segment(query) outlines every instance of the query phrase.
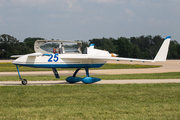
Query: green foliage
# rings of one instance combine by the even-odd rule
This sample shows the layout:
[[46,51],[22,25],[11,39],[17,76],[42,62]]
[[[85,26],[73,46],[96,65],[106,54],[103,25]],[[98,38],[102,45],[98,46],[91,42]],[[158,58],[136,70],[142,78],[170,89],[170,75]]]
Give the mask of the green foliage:
[[[89,40],[91,45],[93,43],[94,43],[96,48],[101,49],[105,49],[109,51],[111,53],[115,53],[119,55],[121,57],[137,58],[146,59],[154,59],[154,58],[158,51],[164,40],[165,39],[158,35],[153,37],[150,35],[147,36],[133,37],[128,38],[122,37],[116,39],[112,38],[107,39],[109,38],[95,39]],[[177,41],[173,40],[171,40],[170,46],[169,48],[168,59],[180,59],[180,45]]]
[[[30,48],[24,43],[19,42],[19,40],[18,40],[12,36],[5,34],[1,35],[0,36],[0,53],[1,51],[0,59],[6,59],[10,58],[11,55],[20,54],[25,54],[31,52]],[[4,49],[3,53],[2,50],[2,49]]]
[[[158,35],[153,37],[150,35],[147,36],[131,37],[130,38],[120,37],[116,39],[112,38],[104,38],[104,37],[100,39],[95,38],[88,41],[90,42],[82,42],[82,51],[83,51],[85,47],[89,46],[89,44],[94,44],[95,44],[95,48],[108,51],[111,53],[115,53],[119,55],[121,57],[138,58],[145,59],[154,59],[155,56],[161,45],[164,40],[165,39]],[[20,42],[15,38],[14,37],[7,34],[4,34],[0,35],[0,59],[9,59],[11,55],[15,55],[33,53],[34,51],[34,42],[39,39],[44,41],[44,38],[39,37],[35,37],[33,38],[29,37],[24,40],[24,42]],[[170,46],[169,48],[168,59],[180,59],[180,44],[175,40],[171,40]]]
[[81,47],[82,54],[87,46],[88,47],[89,47],[89,43],[84,41],[80,41],[82,42],[82,49]]
[[115,40],[113,38],[109,38],[109,39],[103,37],[102,39],[95,39],[89,40],[91,45],[92,43],[95,44],[95,48],[103,50],[108,50],[106,51],[112,52],[116,49],[116,45],[113,44],[113,40]]
[[171,41],[169,51],[168,58],[170,58],[179,59],[180,57],[180,44],[176,41]]
[[[103,80],[124,80],[129,79],[127,80],[134,79],[180,79],[180,73],[178,72],[171,72],[169,73],[157,73],[141,74],[127,74],[111,75],[91,75],[91,77],[94,77],[99,78]],[[54,75],[38,75],[34,76],[23,76],[23,78],[25,78],[29,81],[45,81],[54,80],[52,81],[57,80],[64,80],[69,76],[65,76],[61,75],[61,77],[57,79]],[[0,81],[20,81],[18,75],[16,76],[2,76],[0,77]],[[81,76],[79,74],[78,77],[82,77],[80,78],[86,77],[85,74]],[[73,70],[72,73],[73,75]]]
[[44,38],[38,38],[40,37],[35,38],[37,37],[33,38],[29,37],[25,39],[24,42],[30,49],[31,47],[31,49],[34,53],[34,42],[37,40],[44,40]]
[[117,54],[118,52],[119,56],[124,57],[132,57],[132,51],[133,53],[132,49],[132,45],[133,46],[130,42],[129,39],[128,39],[124,37],[121,37],[116,40],[118,41],[114,41],[117,46],[116,50],[117,48]]
[[146,119],[151,120],[162,120],[166,119],[175,120],[180,120],[180,89],[179,84],[138,84],[116,85],[65,85],[43,86],[1,86],[0,89],[0,120],[18,119],[31,120],[57,119],[68,120],[90,120],[94,119],[101,120],[142,120]]
[[[24,42],[19,42],[19,40],[18,40],[12,36],[11,36],[7,34],[3,34],[1,35],[0,36],[0,59],[6,59],[10,58],[11,55],[18,55],[32,53],[34,52],[34,42],[38,39],[44,39],[42,38],[30,38],[30,37],[25,39]],[[4,51],[1,50],[3,49]]]

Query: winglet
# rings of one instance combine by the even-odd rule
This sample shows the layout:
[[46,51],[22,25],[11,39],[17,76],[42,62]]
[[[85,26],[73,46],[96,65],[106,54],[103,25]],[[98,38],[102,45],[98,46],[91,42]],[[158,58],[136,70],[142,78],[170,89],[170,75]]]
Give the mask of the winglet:
[[169,48],[170,40],[171,40],[171,36],[167,36],[164,41],[157,54],[153,61],[153,62],[160,61],[166,61],[167,56]]

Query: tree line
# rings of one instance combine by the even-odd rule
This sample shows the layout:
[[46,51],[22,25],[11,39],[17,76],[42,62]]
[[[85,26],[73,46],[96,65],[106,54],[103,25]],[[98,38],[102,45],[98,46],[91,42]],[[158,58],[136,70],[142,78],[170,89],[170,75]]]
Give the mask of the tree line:
[[[124,37],[120,37],[116,39],[112,38],[107,38],[95,39],[89,40],[90,43],[94,43],[96,48],[101,49],[103,49],[113,53],[116,53],[121,57],[137,58],[142,59],[154,59],[154,58],[163,42],[165,38],[161,38],[163,37],[159,36],[160,35],[154,36],[149,35],[147,36],[132,37],[128,38]],[[175,40],[171,40],[169,48],[168,57],[166,58],[171,59],[180,59],[180,44]]]
[[[88,41],[89,42],[82,41],[82,50],[91,44],[95,44],[95,48],[109,51],[111,53],[115,53],[119,55],[121,57],[135,58],[144,59],[153,59],[155,56],[161,45],[164,40],[165,39],[158,35],[157,36],[153,36],[149,35],[148,36],[130,37],[131,38],[122,37],[116,38],[118,39],[112,38],[95,38]],[[18,42],[20,41],[16,38],[7,34],[4,34],[0,35],[0,59],[10,59],[11,54],[12,55],[21,55],[31,53],[35,52],[34,51],[34,42],[39,39],[40,40],[44,40],[44,38],[36,37],[32,38],[30,37],[26,38],[23,42]],[[168,54],[168,59],[180,59],[180,44],[175,40],[171,40],[171,41]]]

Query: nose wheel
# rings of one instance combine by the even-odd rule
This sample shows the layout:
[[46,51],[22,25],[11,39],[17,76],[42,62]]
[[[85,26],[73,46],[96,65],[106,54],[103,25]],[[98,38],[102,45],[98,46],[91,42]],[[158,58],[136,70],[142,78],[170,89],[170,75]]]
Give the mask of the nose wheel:
[[18,65],[16,65],[16,66],[20,80],[21,80],[22,85],[26,85],[27,84],[27,80],[26,79],[22,79],[19,71]]
[[27,84],[27,80],[26,79],[22,79],[22,84],[25,85]]

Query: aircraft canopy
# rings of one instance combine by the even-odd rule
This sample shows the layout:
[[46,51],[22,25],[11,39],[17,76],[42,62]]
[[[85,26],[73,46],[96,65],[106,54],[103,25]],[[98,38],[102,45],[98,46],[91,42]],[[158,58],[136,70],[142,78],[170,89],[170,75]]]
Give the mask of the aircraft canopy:
[[34,45],[34,49],[36,53],[39,52],[45,54],[50,53],[48,54],[53,53],[55,53],[56,50],[56,53],[63,54],[74,53],[78,54],[77,53],[81,54],[82,52],[81,53],[82,42],[70,41],[54,40],[39,40],[35,41]]

